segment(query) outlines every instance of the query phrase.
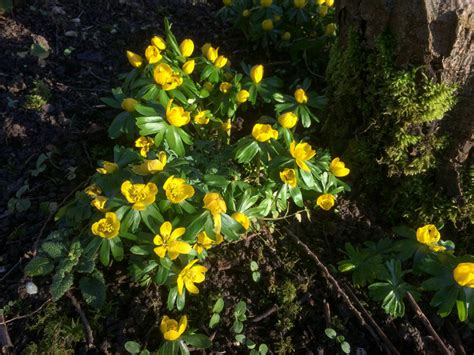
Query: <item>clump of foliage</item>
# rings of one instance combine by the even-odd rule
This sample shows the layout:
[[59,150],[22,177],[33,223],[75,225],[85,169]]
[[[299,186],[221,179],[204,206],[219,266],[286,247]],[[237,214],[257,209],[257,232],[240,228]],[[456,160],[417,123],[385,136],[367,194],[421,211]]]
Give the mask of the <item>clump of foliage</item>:
[[[400,223],[401,219],[407,218],[412,223],[427,223],[432,220],[443,224],[449,221],[456,223],[472,220],[472,208],[468,208],[472,195],[468,193],[465,197],[465,208],[459,208],[459,201],[452,201],[434,186],[439,159],[448,143],[448,138],[439,132],[440,122],[445,114],[455,103],[455,87],[436,82],[426,74],[424,68],[398,69],[393,62],[393,40],[388,33],[379,37],[373,49],[364,49],[357,33],[351,30],[344,44],[340,40],[333,47],[327,69],[328,88],[327,93],[329,105],[321,136],[326,139],[325,143],[351,161],[353,169],[357,171],[358,184],[362,191],[366,191],[368,199],[377,198],[381,203],[380,210],[384,210],[392,223]],[[371,196],[371,191],[377,191],[377,197]],[[437,213],[433,208],[441,209]]]
[[40,111],[44,105],[48,103],[48,101],[51,97],[51,92],[48,86],[41,80],[34,80],[33,85],[31,92],[26,96],[26,100],[24,104],[24,108],[37,111]]
[[[105,103],[120,111],[111,123],[108,132],[112,139],[120,138],[124,145],[115,145],[111,161],[102,161],[89,186],[57,213],[58,227],[42,244],[37,255],[26,267],[27,275],[34,276],[53,274],[50,292],[54,301],[59,300],[72,286],[78,286],[85,301],[93,307],[100,308],[106,300],[105,276],[112,264],[125,262],[130,279],[144,286],[155,284],[167,291],[167,311],[185,312],[187,303],[199,292],[198,285],[205,281],[209,268],[203,265],[210,249],[219,249],[220,244],[239,240],[261,217],[288,215],[291,200],[299,208],[315,206],[327,211],[334,207],[338,194],[350,188],[338,178],[349,175],[349,170],[339,158],[331,159],[327,151],[313,148],[298,131],[299,122],[305,129],[318,119],[313,111],[324,108],[324,98],[309,90],[310,82],[306,81],[294,89],[293,96],[282,93],[282,79],[264,76],[263,65],[244,66],[244,74],[231,68],[228,59],[209,44],[204,45],[200,53],[196,53],[193,40],[185,39],[179,44],[165,20],[166,39],[155,35],[145,51],[145,57],[127,50],[127,58],[134,69],[121,76],[124,84],[112,91],[113,97],[102,99]],[[182,314],[176,319],[163,315],[160,328],[164,339],[157,352],[161,354],[188,354],[188,345],[199,348],[211,346],[209,340],[188,326],[188,315]],[[233,135],[237,115],[247,117],[252,127],[251,133],[237,140]],[[258,118],[254,113],[258,107],[273,107],[274,111]],[[253,351],[254,344],[245,344]]]
[[297,67],[302,61],[309,67],[324,67],[327,62],[327,57],[324,50],[328,48],[328,44],[332,43],[335,37],[337,28],[334,17],[334,0],[296,0],[292,1],[274,0],[223,0],[224,6],[217,14],[222,20],[230,24],[237,30],[242,32],[247,40],[252,43],[255,49],[265,49],[268,53],[274,50],[287,53],[291,56],[291,62]]
[[[352,272],[352,281],[356,287],[368,287],[370,298],[380,302],[386,313],[393,317],[402,317],[405,313],[405,299],[409,293],[417,300],[423,295],[431,296],[430,305],[435,308],[441,317],[447,317],[455,308],[459,320],[466,323],[473,329],[474,309],[474,256],[470,255],[457,256],[454,254],[455,246],[452,241],[441,239],[441,235],[436,226],[431,223],[419,228],[415,231],[403,226],[394,228],[395,232],[403,238],[399,240],[388,239],[381,239],[376,242],[366,242],[360,247],[355,247],[348,242],[344,250],[347,258],[339,263],[339,270],[343,272]],[[415,280],[422,280],[418,285]]]

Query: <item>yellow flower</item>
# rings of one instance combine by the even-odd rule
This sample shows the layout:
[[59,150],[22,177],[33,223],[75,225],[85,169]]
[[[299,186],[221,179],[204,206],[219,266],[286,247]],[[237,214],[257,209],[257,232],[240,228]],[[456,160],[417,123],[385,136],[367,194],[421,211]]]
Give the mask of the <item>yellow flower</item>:
[[305,7],[307,3],[307,1],[305,0],[294,0],[294,5],[295,7],[300,9],[301,8]]
[[168,200],[175,204],[179,203],[183,201],[188,198],[194,196],[195,191],[193,187],[186,183],[185,179],[181,178],[175,178],[172,174],[166,181],[163,186]]
[[271,126],[270,124],[255,124],[252,130],[252,135],[257,141],[261,142],[265,142],[271,139],[271,138],[276,139],[278,139],[278,131],[274,130]]
[[233,1],[234,0],[223,0],[223,2],[224,6],[228,7],[232,5]]
[[227,64],[228,60],[225,56],[221,55],[217,57],[214,63],[214,66],[219,69],[224,67]]
[[245,17],[249,17],[250,15],[250,10],[246,9],[242,12],[242,16]]
[[236,98],[238,103],[245,103],[248,99],[250,94],[249,93],[247,90],[241,89],[237,94]]
[[465,262],[463,263],[459,263],[453,271],[453,276],[455,280],[460,286],[465,287],[474,288],[474,263],[469,262]]
[[272,6],[273,1],[271,0],[260,0],[260,5],[263,7],[268,7]]
[[350,169],[349,169],[345,167],[345,163],[341,161],[338,157],[335,157],[331,162],[329,168],[332,174],[337,177],[342,177],[346,176],[350,173]]
[[166,117],[168,122],[172,125],[176,127],[180,127],[189,123],[190,121],[190,112],[185,111],[184,108],[178,106],[174,107],[170,107],[172,106],[173,99],[170,99],[167,106],[166,111]]
[[155,235],[153,242],[157,247],[154,248],[154,253],[163,259],[168,252],[168,256],[171,260],[175,260],[180,254],[188,254],[192,249],[190,245],[186,242],[177,239],[181,237],[185,233],[186,229],[182,227],[177,228],[174,230],[172,230],[172,225],[169,221],[165,221],[160,227],[160,234]]
[[209,123],[209,119],[207,116],[207,111],[202,111],[200,112],[194,116],[194,122],[201,125],[205,125]]
[[441,245],[434,244],[429,246],[430,250],[434,251],[435,252],[445,251],[446,249],[447,248]]
[[289,129],[293,128],[296,124],[298,120],[298,117],[292,112],[287,112],[282,114],[278,117],[278,121],[281,126],[285,128]]
[[308,98],[306,93],[304,89],[300,88],[298,88],[294,93],[295,100],[300,104],[305,104],[308,102]]
[[328,7],[332,7],[334,4],[334,0],[325,0],[325,2]]
[[244,229],[247,230],[249,229],[250,225],[250,221],[248,217],[248,216],[241,212],[234,212],[231,217],[235,220],[240,224],[241,224]]
[[150,160],[146,160],[141,164],[133,166],[132,169],[133,172],[138,175],[146,175],[155,174],[163,170],[166,164],[167,160],[166,153],[162,151],[157,154],[157,159]]
[[181,51],[182,56],[187,57],[191,56],[194,50],[194,42],[190,39],[184,39],[181,43],[179,47],[180,53]]
[[162,56],[159,49],[155,46],[154,45],[150,45],[146,48],[145,52],[145,56],[150,65],[156,63],[162,59]]
[[160,329],[162,333],[165,340],[170,341],[175,341],[183,334],[187,327],[187,319],[186,315],[182,316],[179,321],[179,324],[176,320],[172,319],[165,315],[162,320],[160,325]]
[[160,50],[162,51],[166,49],[166,43],[164,39],[160,36],[155,36],[151,39],[151,43]]
[[170,66],[166,63],[162,63],[155,67],[153,74],[154,79],[157,84],[161,85],[163,89],[167,91],[174,89],[182,84],[183,80],[179,74],[174,72]]
[[179,295],[182,295],[184,286],[191,294],[199,294],[199,289],[195,285],[195,283],[202,283],[205,279],[205,274],[208,269],[201,265],[194,265],[198,260],[197,258],[189,263],[182,269],[178,275],[177,279],[177,283],[178,291]]
[[298,166],[305,171],[309,172],[310,170],[305,161],[309,160],[316,155],[316,151],[312,149],[312,147],[307,143],[301,142],[297,144],[294,140],[290,145],[290,153],[295,160]]
[[209,237],[205,231],[201,231],[197,236],[197,240],[193,247],[194,251],[195,249],[198,254],[201,254],[204,250],[208,250],[209,249],[216,244],[218,243]]
[[328,6],[324,5],[321,5],[319,8],[319,12],[320,16],[325,17],[327,15],[328,11]]
[[201,47],[201,51],[203,56],[207,56],[208,51],[211,46],[212,46],[211,43],[207,42]]
[[115,237],[119,234],[120,228],[120,222],[117,217],[117,215],[113,212],[106,212],[105,217],[96,222],[91,226],[91,230],[93,234],[106,239],[111,239]]
[[183,64],[182,68],[185,73],[189,75],[190,74],[194,71],[195,65],[195,60],[189,60]]
[[231,119],[228,119],[222,123],[221,128],[223,131],[228,132],[231,130],[232,126]]
[[206,53],[207,59],[214,63],[218,57],[218,52],[219,48],[215,48],[211,46],[210,45]]
[[335,35],[336,31],[336,27],[337,28],[335,23],[330,23],[326,25],[325,29],[325,33],[327,36],[331,36]]
[[118,165],[115,163],[107,161],[103,161],[102,163],[102,167],[96,169],[97,172],[104,175],[113,173],[119,169]]
[[154,145],[154,141],[152,138],[148,137],[140,136],[135,142],[135,147],[140,148],[140,154],[144,157],[148,156],[147,155],[147,154]]
[[207,192],[203,200],[204,204],[204,208],[210,211],[214,221],[214,227],[216,234],[220,234],[222,222],[221,219],[221,213],[226,213],[227,209],[226,203],[220,194],[215,192]]
[[208,81],[206,81],[203,85],[204,89],[205,89],[209,92],[213,90],[214,86],[213,84]]
[[417,241],[421,243],[429,246],[435,244],[440,240],[441,236],[435,225],[431,224],[429,224],[424,226],[417,229],[416,234]]
[[334,206],[335,202],[335,196],[334,196],[330,194],[323,194],[318,197],[316,202],[318,206],[327,211],[331,209]]
[[260,83],[263,77],[264,71],[264,69],[263,65],[256,65],[252,67],[250,72],[250,76],[253,82],[256,84]]
[[123,99],[121,104],[121,108],[128,112],[134,112],[135,110],[135,105],[138,104],[138,101],[132,98],[126,98],[124,99]]
[[297,182],[296,173],[294,169],[286,168],[278,174],[280,174],[280,179],[281,179],[283,183],[287,184],[293,188],[297,186]]
[[90,198],[96,198],[96,197],[101,195],[102,194],[102,190],[101,189],[98,185],[94,184],[90,184],[92,185],[87,186],[84,191]]
[[281,37],[283,41],[289,41],[291,38],[291,33],[289,32],[284,32]]
[[143,63],[143,58],[139,55],[135,53],[130,51],[126,51],[126,54],[129,62],[132,66],[136,68],[140,67]]
[[222,93],[227,94],[232,87],[233,85],[231,83],[227,82],[222,82],[219,87],[219,89]]
[[91,205],[101,212],[106,212],[107,210],[105,207],[106,204],[108,200],[107,197],[103,196],[98,196],[93,200],[91,201]]
[[273,28],[273,21],[270,19],[266,19],[264,20],[263,20],[261,25],[263,30],[267,31],[271,31]]
[[146,207],[155,202],[156,196],[158,189],[155,184],[150,182],[146,184],[134,184],[128,180],[123,182],[121,186],[121,191],[122,193],[129,203],[133,204],[132,208],[139,211],[145,210]]
[[325,0],[315,0],[315,3],[318,5],[323,5],[325,2]]

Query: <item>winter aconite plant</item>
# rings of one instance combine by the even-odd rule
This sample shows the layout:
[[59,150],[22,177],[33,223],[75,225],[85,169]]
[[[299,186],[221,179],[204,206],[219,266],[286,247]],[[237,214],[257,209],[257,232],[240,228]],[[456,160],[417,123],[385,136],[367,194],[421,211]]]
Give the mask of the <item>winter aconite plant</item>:
[[218,16],[224,21],[230,23],[237,29],[243,32],[247,39],[254,43],[258,47],[288,52],[292,55],[293,59],[299,60],[308,53],[318,53],[314,57],[320,56],[321,49],[334,38],[337,30],[334,17],[334,0],[223,0],[224,7],[218,12]]
[[[51,292],[56,301],[73,285],[78,285],[87,303],[99,308],[106,298],[104,274],[113,263],[126,267],[132,280],[144,285],[154,283],[160,286],[169,311],[177,310],[179,315],[162,317],[161,328],[164,338],[161,351],[167,354],[186,353],[186,343],[196,347],[209,346],[202,336],[186,329],[190,320],[186,314],[186,303],[199,293],[208,273],[214,272],[205,264],[208,252],[218,253],[222,244],[239,240],[250,230],[259,226],[259,218],[287,216],[291,201],[299,208],[319,207],[329,211],[337,202],[337,195],[349,187],[339,179],[349,174],[345,164],[307,141],[301,128],[308,127],[317,119],[317,112],[323,109],[324,99],[308,89],[309,81],[291,91],[291,96],[282,92],[282,81],[274,77],[266,77],[264,65],[247,66],[244,74],[231,68],[229,59],[211,44],[204,44],[200,51],[191,39],[183,39],[179,44],[165,20],[165,38],[154,36],[142,55],[127,50],[127,57],[133,69],[122,76],[123,86],[112,90],[113,97],[102,100],[119,111],[107,130],[112,139],[120,138],[126,145],[116,145],[109,160],[100,163],[90,185],[58,213],[58,230],[49,236],[26,269],[31,276],[54,273]],[[272,106],[274,110],[258,118],[256,112]]]

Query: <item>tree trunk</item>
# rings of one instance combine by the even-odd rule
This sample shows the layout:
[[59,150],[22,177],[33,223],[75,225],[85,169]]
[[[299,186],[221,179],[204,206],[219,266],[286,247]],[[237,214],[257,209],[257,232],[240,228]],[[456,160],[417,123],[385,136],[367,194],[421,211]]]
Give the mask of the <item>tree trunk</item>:
[[471,0],[453,0],[449,1],[433,0],[336,0],[337,17],[341,42],[345,43],[352,29],[360,33],[364,46],[372,49],[378,36],[388,29],[395,38],[394,56],[396,65],[403,67],[410,65],[425,65],[434,78],[440,81],[458,86],[458,102],[442,121],[442,129],[450,136],[449,145],[439,165],[438,184],[452,197],[463,197],[462,172],[468,160],[473,144],[472,137],[474,125],[474,49],[473,41],[474,23],[474,5]]

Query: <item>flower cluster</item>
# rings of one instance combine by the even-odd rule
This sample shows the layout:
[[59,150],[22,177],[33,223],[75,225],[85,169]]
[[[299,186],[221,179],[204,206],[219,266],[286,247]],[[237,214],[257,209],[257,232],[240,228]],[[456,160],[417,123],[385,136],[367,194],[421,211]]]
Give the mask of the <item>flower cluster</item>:
[[275,0],[254,0],[250,1],[242,0],[223,0],[223,8],[217,13],[224,21],[229,22],[237,29],[243,31],[247,38],[266,47],[269,47],[297,52],[303,48],[307,50],[317,46],[317,39],[329,40],[335,36],[337,27],[334,21],[334,0],[295,0],[291,1]]

